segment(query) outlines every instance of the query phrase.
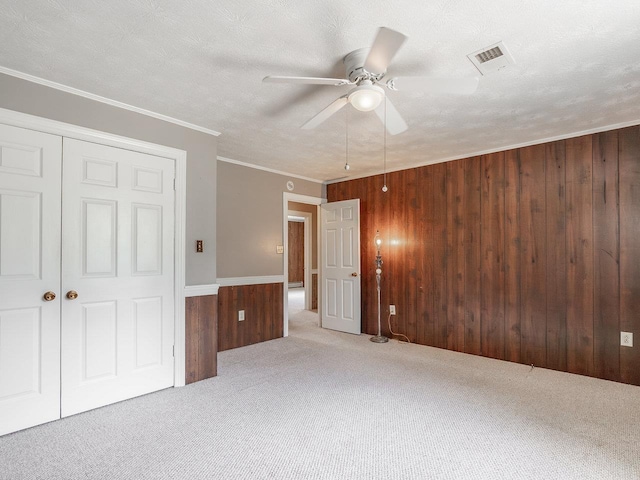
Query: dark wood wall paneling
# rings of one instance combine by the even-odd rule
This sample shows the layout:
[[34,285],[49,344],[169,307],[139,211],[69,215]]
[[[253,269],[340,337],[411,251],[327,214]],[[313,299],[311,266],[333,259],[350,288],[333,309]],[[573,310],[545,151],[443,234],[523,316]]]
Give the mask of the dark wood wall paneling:
[[304,283],[304,223],[302,222],[288,221],[288,283]]
[[186,297],[185,302],[185,327],[186,349],[186,362],[185,367],[187,384],[206,379],[217,375],[217,353],[218,343],[217,334],[218,330],[217,319],[217,309],[218,299],[216,295],[206,295],[208,296]]
[[[362,326],[365,333],[376,334],[376,298],[373,237],[378,229],[384,239],[382,295],[384,333],[390,335],[386,323],[389,304],[396,304],[398,315],[392,318],[393,330],[407,335],[412,342],[638,385],[640,383],[640,227],[640,126],[612,131],[387,174],[388,193],[383,193],[381,175],[328,185],[327,194],[329,202],[357,198],[361,201],[362,274]],[[620,330],[635,333],[636,347],[620,347]]]
[[318,308],[318,274],[316,273],[312,273],[312,280],[311,295],[312,293],[311,302],[311,309],[313,310],[317,310]]
[[[283,333],[283,283],[220,287],[218,293],[218,326],[218,350],[222,351],[282,337]],[[245,321],[238,321],[238,310],[245,310]]]

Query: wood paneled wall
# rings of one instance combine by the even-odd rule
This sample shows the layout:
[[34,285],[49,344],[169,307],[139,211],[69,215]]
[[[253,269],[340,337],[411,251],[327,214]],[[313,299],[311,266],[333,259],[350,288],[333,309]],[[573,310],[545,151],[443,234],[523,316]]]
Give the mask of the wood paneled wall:
[[218,343],[217,334],[218,330],[217,319],[217,311],[218,299],[216,295],[206,295],[208,296],[186,297],[185,302],[186,309],[185,316],[186,362],[185,368],[187,384],[209,378],[217,375],[217,351]]
[[[222,351],[282,337],[283,333],[283,283],[220,287],[218,293],[218,326],[218,350]],[[245,321],[238,321],[238,310],[245,310]]]
[[312,273],[311,300],[311,310],[317,310],[318,308],[318,274],[316,273]]
[[302,222],[288,221],[288,283],[300,283],[304,284],[304,223]]
[[[407,334],[412,342],[559,370],[640,385],[640,126],[623,129],[387,174],[388,193],[381,193],[382,177],[376,176],[328,185],[328,201],[361,198],[363,332],[376,333],[376,299],[373,238],[378,229],[384,238],[382,298],[385,333],[388,304],[396,304],[398,315],[392,318],[394,330]],[[634,348],[620,346],[620,331],[634,332],[636,341]]]

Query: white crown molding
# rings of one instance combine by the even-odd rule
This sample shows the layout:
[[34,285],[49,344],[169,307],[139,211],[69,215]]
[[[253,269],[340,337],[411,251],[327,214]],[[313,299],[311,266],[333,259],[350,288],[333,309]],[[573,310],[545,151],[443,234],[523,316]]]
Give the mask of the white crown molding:
[[270,276],[257,276],[237,277],[217,278],[217,283],[222,287],[234,286],[255,285],[259,284],[284,283],[284,275],[272,275]]
[[184,286],[184,297],[195,297],[202,296],[217,295],[219,288],[220,284],[209,284],[205,285],[200,285]]
[[220,136],[220,132],[193,124],[171,117],[111,99],[45,79],[21,72],[0,66],[0,73],[18,78],[68,93],[113,106],[151,117],[214,136]]
[[[640,125],[640,119],[630,121],[606,126],[598,127],[592,129],[560,135],[518,144],[491,149],[440,159],[415,164],[411,166],[407,166],[393,169],[387,169],[385,173],[389,173],[423,167],[434,164],[442,163],[505,151],[562,140],[619,129],[634,126]],[[384,174],[384,170],[379,170],[372,173],[351,176],[322,182],[326,185],[364,178],[380,175]]]
[[227,157],[217,156],[217,159],[224,162],[246,167],[264,171],[288,177],[296,178],[315,183],[323,184],[323,181],[316,179],[286,172],[273,169],[232,159]]

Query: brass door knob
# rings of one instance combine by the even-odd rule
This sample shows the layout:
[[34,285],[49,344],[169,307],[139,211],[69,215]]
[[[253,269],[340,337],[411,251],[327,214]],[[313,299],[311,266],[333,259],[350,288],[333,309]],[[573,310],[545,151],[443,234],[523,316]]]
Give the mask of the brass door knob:
[[50,290],[43,295],[43,299],[46,301],[52,301],[56,298],[56,294]]
[[66,297],[71,300],[73,300],[77,298],[78,297],[78,293],[75,291],[73,290],[69,290],[71,291],[67,292]]
[[352,277],[356,277],[358,276],[357,272],[353,272],[351,275]]

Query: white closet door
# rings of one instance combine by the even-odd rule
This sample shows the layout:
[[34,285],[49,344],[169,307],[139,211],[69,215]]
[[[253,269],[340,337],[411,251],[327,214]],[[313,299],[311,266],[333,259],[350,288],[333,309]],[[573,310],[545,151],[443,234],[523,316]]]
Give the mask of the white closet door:
[[[60,184],[62,138],[0,124],[0,435],[15,431],[60,418]],[[57,296],[54,300],[46,301],[43,296],[49,290]]]
[[[174,272],[174,160],[64,138],[63,196],[62,357],[62,416],[70,415],[168,387],[173,386]],[[71,300],[66,296],[77,291],[77,298]]]

